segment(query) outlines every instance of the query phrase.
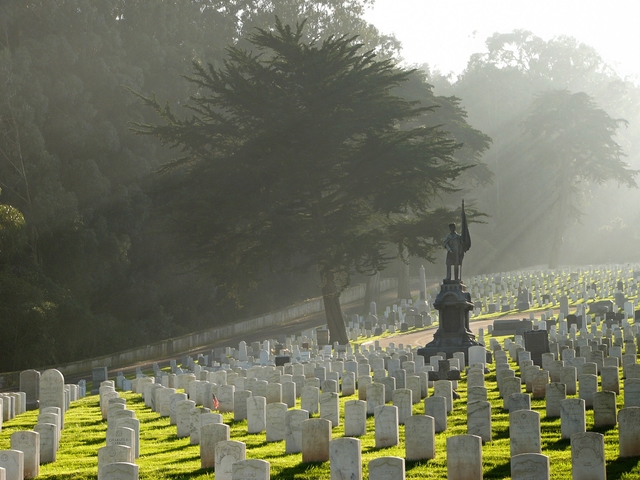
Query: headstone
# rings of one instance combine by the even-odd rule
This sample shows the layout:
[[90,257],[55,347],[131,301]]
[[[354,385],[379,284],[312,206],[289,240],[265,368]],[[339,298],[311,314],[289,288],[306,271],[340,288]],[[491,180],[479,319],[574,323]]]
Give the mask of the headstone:
[[385,405],[376,407],[374,414],[375,418],[375,444],[376,448],[384,448],[397,445],[399,441],[398,414],[398,409],[394,406],[388,406]]
[[593,374],[580,374],[579,377],[579,397],[585,401],[585,408],[593,408],[593,395],[597,392],[598,386],[598,379],[597,375]]
[[537,411],[525,410],[522,410],[511,413],[509,417],[510,421],[509,427],[510,449],[511,456],[517,455],[523,453],[541,453],[540,415]]
[[233,480],[233,467],[235,463],[243,461],[246,459],[246,445],[242,442],[230,440],[224,440],[218,442],[215,447],[215,480]]
[[393,405],[397,407],[398,411],[398,420],[399,424],[405,424],[406,420],[412,415],[412,407],[413,403],[412,398],[413,392],[409,389],[397,389],[393,391],[392,396],[392,401]]
[[0,450],[0,468],[5,469],[6,480],[20,480],[24,479],[24,454],[22,451],[14,450]]
[[329,446],[331,439],[331,423],[329,420],[320,418],[314,418],[302,421],[302,463],[328,461],[330,458],[330,451]]
[[190,437],[191,433],[191,411],[195,406],[195,402],[191,400],[183,400],[178,402],[176,406],[176,415],[177,437],[179,438]]
[[302,451],[302,424],[304,421],[309,419],[309,412],[305,410],[297,410],[288,410],[285,415],[285,450],[287,454],[294,453],[298,453]]
[[471,435],[458,435],[447,437],[446,441],[447,455],[447,480],[482,480],[483,476],[482,463],[482,440],[479,436]]
[[50,369],[43,372],[40,379],[40,390],[39,405],[41,413],[46,407],[58,407],[60,410],[60,417],[61,429],[64,429],[64,415],[66,404],[65,400],[64,377],[61,372],[55,369]]
[[467,387],[467,402],[469,403],[475,401],[487,401],[487,388],[478,386]]
[[383,456],[370,461],[368,465],[369,473],[369,480],[382,480],[399,479],[403,480],[405,477],[405,461],[403,458],[390,456]]
[[319,395],[319,388],[311,386],[306,386],[302,388],[301,401],[301,409],[306,410],[311,414],[318,413]]
[[98,479],[103,480],[105,469],[106,466],[114,463],[133,463],[131,448],[123,445],[117,445],[115,446],[106,446],[98,449]]
[[576,480],[581,479],[606,480],[606,467],[604,447],[604,435],[593,432],[586,432],[584,433],[576,433],[571,436],[572,477]]
[[345,479],[362,480],[362,466],[361,441],[355,438],[344,437],[331,440],[329,445],[330,455],[330,471],[331,479]]
[[602,428],[615,427],[617,423],[616,392],[610,391],[601,391],[595,393],[593,399],[594,423],[594,428]]
[[525,349],[531,353],[531,359],[534,363],[534,364],[542,367],[542,354],[551,352],[549,348],[548,332],[545,330],[532,331],[534,330],[524,332]]
[[252,395],[251,391],[246,390],[242,390],[234,393],[233,406],[234,417],[234,421],[238,421],[242,420],[247,419],[247,401]]
[[435,433],[446,431],[447,427],[447,403],[444,397],[433,396],[431,397],[425,398],[424,402],[425,408],[425,414],[434,418]]
[[111,463],[104,466],[101,471],[101,480],[138,480],[138,465],[127,462],[118,462],[114,463]]
[[603,391],[609,391],[614,392],[617,396],[620,392],[619,383],[619,371],[618,367],[610,366],[602,367],[601,372],[601,385]]
[[556,418],[561,417],[561,402],[566,399],[566,385],[561,383],[552,383],[546,385],[546,418]]
[[367,394],[366,396],[367,408],[367,412],[369,415],[373,415],[376,407],[384,405],[386,402],[385,394],[386,396],[385,385],[381,383],[374,382],[366,387]]
[[266,430],[266,398],[261,396],[252,396],[247,398],[247,426],[249,434],[258,433]]
[[444,397],[446,401],[447,409],[447,414],[453,410],[453,393],[452,382],[448,380],[439,380],[434,382],[434,396]]
[[488,442],[492,440],[491,404],[490,402],[486,401],[477,401],[467,403],[467,431],[468,435],[475,435],[480,437],[483,443]]
[[101,383],[108,380],[108,375],[107,366],[101,367],[94,367],[92,370],[92,382],[93,380],[92,394],[95,394],[99,393],[99,388]]
[[519,410],[531,410],[531,396],[527,393],[512,393],[509,397],[509,413],[517,412]]
[[412,461],[430,459],[435,458],[435,422],[432,416],[421,415],[416,415],[408,418],[405,423],[405,445],[406,459]]
[[121,418],[117,418],[115,428],[123,428],[132,429],[134,438],[133,449],[133,453],[134,459],[139,457],[140,453],[140,421],[135,418],[127,418],[123,417]]
[[40,373],[36,370],[25,370],[20,373],[20,391],[26,393],[26,410],[34,410],[39,408],[39,391]]
[[268,461],[256,459],[250,459],[248,460],[243,460],[235,462],[232,466],[232,480],[270,480],[270,464]]
[[618,417],[619,440],[620,452],[620,457],[635,457],[640,456],[640,407],[628,407],[620,410]]
[[351,400],[344,403],[345,430],[344,435],[350,437],[362,436],[366,434],[366,421],[367,407],[366,402],[359,400]]
[[11,434],[10,439],[11,450],[23,452],[23,471],[24,479],[31,479],[35,478],[39,475],[40,457],[40,443],[39,434],[34,431],[17,431]]
[[506,411],[511,411],[510,400],[511,395],[516,394],[520,394],[522,390],[521,379],[517,377],[507,377],[502,380],[502,385],[503,407]]
[[320,417],[330,420],[332,423],[332,429],[340,425],[340,409],[339,394],[332,392],[328,392],[326,393],[322,393],[319,398],[320,412]]
[[550,480],[550,464],[549,457],[545,455],[532,453],[526,453],[511,457],[511,480]]
[[230,430],[228,425],[224,424],[211,424],[203,425],[200,430],[200,450],[201,468],[213,468],[215,465],[215,447],[218,442],[230,440]]
[[39,434],[40,452],[40,464],[51,463],[56,461],[57,443],[58,428],[57,425],[50,423],[37,423],[33,429]]
[[570,439],[574,433],[586,433],[586,421],[585,404],[584,400],[575,398],[561,400],[561,439]]

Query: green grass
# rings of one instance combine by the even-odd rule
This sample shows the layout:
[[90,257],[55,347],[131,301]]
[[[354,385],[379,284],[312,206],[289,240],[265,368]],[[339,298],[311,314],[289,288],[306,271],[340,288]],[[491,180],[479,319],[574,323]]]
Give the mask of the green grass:
[[[128,408],[133,409],[141,423],[141,455],[137,462],[140,468],[140,479],[176,480],[183,479],[214,479],[213,470],[200,470],[199,447],[190,445],[188,438],[177,439],[175,426],[170,426],[168,418],[162,418],[145,406],[140,395],[121,391],[121,396],[127,399]],[[67,413],[57,462],[41,466],[40,479],[55,480],[70,479],[95,479],[97,474],[97,449],[105,445],[107,424],[101,418],[97,394],[75,402]],[[224,414],[224,421],[231,426],[231,439],[245,442],[247,446],[247,458],[265,459],[271,463],[271,478],[276,479],[326,479],[330,477],[329,463],[301,464],[301,454],[285,454],[285,441],[266,443],[264,433],[248,435],[246,421],[234,422],[231,414]],[[493,440],[483,446],[484,479],[504,479],[510,477],[508,413],[503,411],[495,383],[495,370],[485,377],[489,400],[492,404],[492,424]],[[458,382],[461,399],[454,401],[454,409],[448,418],[448,430],[436,435],[436,456],[433,460],[406,463],[406,477],[410,479],[446,479],[446,437],[452,435],[466,434],[466,381]],[[560,419],[546,419],[544,401],[532,399],[532,408],[541,414],[542,452],[550,457],[551,478],[556,480],[571,478],[570,442],[560,439]],[[607,479],[612,480],[621,479],[628,480],[640,478],[640,458],[619,459],[617,427],[599,432],[605,434],[605,454],[607,462]],[[404,427],[400,426],[400,444],[393,448],[375,449],[373,416],[367,419],[367,434],[361,438],[364,479],[368,477],[367,464],[374,458],[387,455],[404,457]],[[10,433],[18,430],[31,429],[37,420],[37,411],[32,411],[6,422],[0,436],[0,449],[8,449]],[[338,438],[344,435],[344,425],[333,428],[332,437]],[[593,412],[587,411],[587,430],[593,430]],[[424,403],[414,405],[413,414],[424,414]],[[618,399],[618,407],[622,409],[623,401],[622,394]],[[358,396],[342,397],[342,403]]]

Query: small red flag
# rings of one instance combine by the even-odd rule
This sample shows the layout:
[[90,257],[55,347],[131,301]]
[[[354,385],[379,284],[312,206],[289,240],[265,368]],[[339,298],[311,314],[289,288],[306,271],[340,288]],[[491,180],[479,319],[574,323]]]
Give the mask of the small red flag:
[[212,397],[213,405],[215,410],[218,410],[219,406],[219,402],[215,394],[213,393],[212,392]]

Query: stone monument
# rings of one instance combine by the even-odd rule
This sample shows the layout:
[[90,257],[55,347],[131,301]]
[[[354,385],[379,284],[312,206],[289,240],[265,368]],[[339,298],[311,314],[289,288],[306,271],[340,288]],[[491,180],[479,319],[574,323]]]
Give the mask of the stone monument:
[[[427,360],[441,352],[445,352],[448,358],[453,357],[454,352],[465,352],[465,357],[469,358],[468,351],[470,347],[483,345],[477,341],[469,326],[469,317],[474,305],[471,300],[471,296],[461,279],[463,254],[470,249],[471,243],[464,207],[464,200],[462,206],[462,233],[458,234],[455,229],[455,224],[449,224],[450,232],[445,239],[444,244],[447,251],[447,275],[442,284],[433,306],[439,311],[440,323],[432,341],[417,351]],[[491,353],[487,350],[487,362],[491,362]],[[454,271],[453,279],[451,273],[452,266]]]

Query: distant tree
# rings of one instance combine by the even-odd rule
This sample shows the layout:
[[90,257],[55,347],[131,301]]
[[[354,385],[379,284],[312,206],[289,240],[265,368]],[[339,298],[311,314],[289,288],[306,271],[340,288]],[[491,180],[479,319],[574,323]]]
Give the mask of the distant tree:
[[551,207],[557,222],[553,230],[549,268],[557,268],[559,249],[568,221],[575,221],[580,214],[580,210],[573,198],[580,188],[580,184],[601,183],[611,180],[628,187],[638,187],[634,178],[638,172],[633,170],[621,159],[625,156],[621,146],[614,140],[619,126],[626,124],[625,120],[612,118],[596,104],[594,100],[584,92],[572,93],[567,90],[551,90],[537,96],[532,104],[529,114],[523,124],[525,145],[530,145],[537,169],[546,171],[547,177],[553,179],[548,184],[552,185],[554,202]]
[[373,52],[364,52],[353,37],[332,37],[322,41],[303,42],[303,25],[292,28],[277,21],[273,29],[260,29],[248,38],[258,55],[231,46],[223,69],[195,64],[195,74],[190,80],[200,87],[200,93],[192,98],[193,117],[183,120],[153,98],[145,99],[165,121],[163,125],[140,125],[140,132],[157,136],[165,143],[181,149],[185,155],[168,169],[161,193],[185,262],[213,276],[227,295],[237,298],[266,271],[317,268],[332,340],[344,345],[348,340],[338,297],[355,272],[376,273],[390,260],[386,247],[394,243],[399,250],[427,257],[434,247],[434,220],[447,215],[446,209],[429,210],[438,195],[455,190],[453,182],[468,166],[461,165],[452,157],[458,145],[437,127],[418,126],[404,130],[398,126],[430,111],[394,94],[394,88],[406,80],[411,72],[398,70],[390,60],[378,60]]
[[638,168],[637,162],[640,131],[637,127],[640,98],[640,89],[630,81],[621,79],[593,48],[570,37],[561,36],[545,41],[528,31],[518,30],[508,33],[496,33],[486,40],[486,53],[473,54],[465,71],[454,81],[441,76],[429,79],[438,86],[435,91],[462,98],[461,104],[468,113],[468,123],[491,136],[492,144],[481,160],[493,174],[491,184],[473,191],[478,207],[491,216],[487,225],[475,228],[474,255],[469,257],[469,267],[484,272],[520,268],[549,262],[552,245],[559,245],[556,236],[558,221],[558,194],[566,189],[573,189],[570,205],[565,211],[565,233],[576,231],[576,219],[583,217],[586,221],[579,239],[568,234],[562,254],[564,259],[575,252],[574,258],[587,255],[585,235],[595,236],[596,212],[616,210],[615,215],[626,219],[627,224],[632,221],[618,196],[628,196],[629,192],[616,189],[612,182],[600,185],[585,180],[562,182],[561,186],[553,168],[540,168],[541,160],[539,146],[530,136],[523,136],[522,127],[537,96],[549,91],[566,90],[570,92],[583,92],[612,118],[624,118],[630,121],[629,128],[617,128],[615,140],[628,156],[634,168]]

